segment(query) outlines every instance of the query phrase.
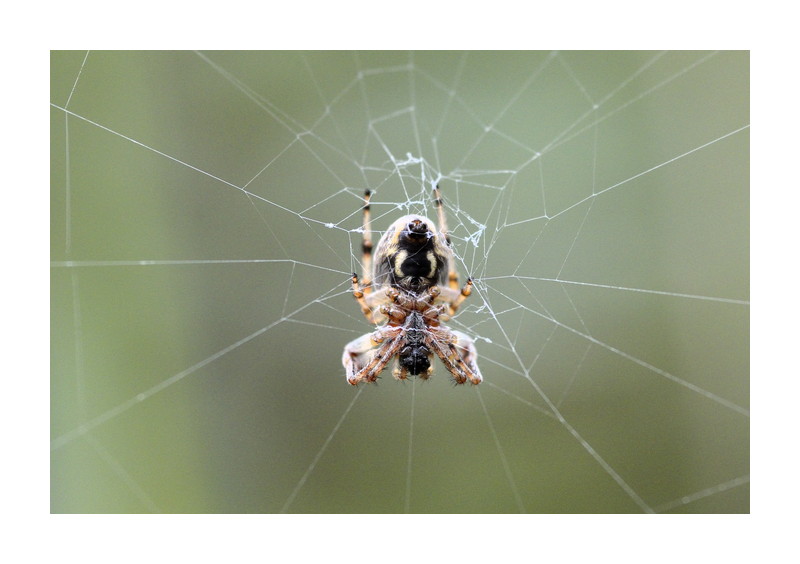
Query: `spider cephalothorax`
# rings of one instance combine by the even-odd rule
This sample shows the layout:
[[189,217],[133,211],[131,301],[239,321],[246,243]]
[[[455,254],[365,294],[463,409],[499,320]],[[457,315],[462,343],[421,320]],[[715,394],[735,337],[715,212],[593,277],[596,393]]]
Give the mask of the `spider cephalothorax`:
[[458,275],[454,268],[438,186],[435,190],[440,225],[438,233],[429,219],[418,215],[407,215],[394,222],[381,238],[378,244],[373,268],[369,205],[370,191],[366,192],[364,209],[363,274],[361,282],[355,273],[352,278],[353,293],[368,320],[374,324],[386,320],[377,330],[352,341],[344,348],[343,361],[349,383],[355,385],[362,381],[373,382],[392,359],[397,358],[393,374],[398,379],[406,379],[408,374],[427,379],[432,371],[432,356],[438,356],[458,384],[469,382],[476,385],[483,380],[476,363],[477,355],[472,339],[464,334],[441,325],[441,318],[452,316],[465,298],[470,295],[472,287],[471,279],[459,290]]

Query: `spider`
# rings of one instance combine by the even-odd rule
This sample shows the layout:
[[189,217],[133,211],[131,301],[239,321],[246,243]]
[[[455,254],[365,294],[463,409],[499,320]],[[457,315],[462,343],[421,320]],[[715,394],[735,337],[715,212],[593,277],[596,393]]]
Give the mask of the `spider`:
[[428,218],[415,214],[403,216],[394,222],[379,240],[373,263],[370,221],[370,190],[365,193],[363,212],[362,278],[352,274],[353,294],[368,321],[375,324],[386,322],[374,331],[352,341],[345,346],[342,359],[348,383],[355,386],[361,382],[374,382],[390,361],[395,358],[393,377],[405,381],[409,374],[428,380],[433,370],[431,361],[434,354],[439,357],[457,384],[483,382],[477,363],[477,353],[472,339],[463,333],[446,327],[440,322],[450,318],[472,291],[473,282],[470,277],[460,290],[438,184],[434,189],[435,203],[438,213],[439,231]]

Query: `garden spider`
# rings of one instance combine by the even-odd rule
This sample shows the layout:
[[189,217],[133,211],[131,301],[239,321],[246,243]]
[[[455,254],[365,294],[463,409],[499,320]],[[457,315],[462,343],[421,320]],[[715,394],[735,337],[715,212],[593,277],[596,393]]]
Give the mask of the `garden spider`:
[[472,291],[471,277],[460,290],[456,272],[438,184],[434,190],[439,222],[439,232],[428,218],[415,214],[403,216],[394,222],[379,240],[373,263],[370,223],[370,190],[366,191],[363,212],[363,243],[362,278],[352,274],[353,294],[368,321],[376,324],[386,320],[377,330],[357,338],[345,346],[342,360],[348,383],[373,382],[392,359],[396,358],[392,376],[399,380],[406,380],[409,373],[427,380],[433,371],[431,360],[434,353],[439,357],[457,384],[469,383],[478,384],[483,380],[476,362],[477,353],[472,339],[464,334],[441,325],[441,321],[450,318]]

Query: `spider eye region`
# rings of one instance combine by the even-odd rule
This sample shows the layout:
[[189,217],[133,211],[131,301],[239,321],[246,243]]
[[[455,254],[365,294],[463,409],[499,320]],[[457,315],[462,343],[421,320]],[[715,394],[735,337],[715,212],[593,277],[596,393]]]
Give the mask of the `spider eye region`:
[[399,360],[400,366],[408,370],[410,374],[415,376],[427,373],[430,367],[430,352],[428,348],[423,345],[410,345],[403,348],[399,354]]

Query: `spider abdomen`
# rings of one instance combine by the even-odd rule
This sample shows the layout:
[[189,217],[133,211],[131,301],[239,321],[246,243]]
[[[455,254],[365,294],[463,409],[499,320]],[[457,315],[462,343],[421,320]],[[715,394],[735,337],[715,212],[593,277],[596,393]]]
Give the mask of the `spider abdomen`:
[[433,223],[427,218],[417,215],[407,215],[394,222],[380,240],[377,249],[375,265],[374,278],[378,285],[387,283],[393,286],[419,293],[433,286],[446,282],[450,251],[445,240],[433,227]]
[[401,279],[409,277],[427,278],[435,283],[435,279],[440,270],[439,262],[431,248],[423,248],[410,250],[402,249],[391,259],[395,279]]

